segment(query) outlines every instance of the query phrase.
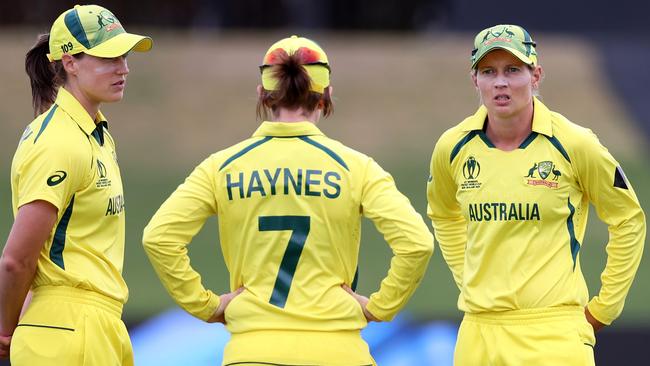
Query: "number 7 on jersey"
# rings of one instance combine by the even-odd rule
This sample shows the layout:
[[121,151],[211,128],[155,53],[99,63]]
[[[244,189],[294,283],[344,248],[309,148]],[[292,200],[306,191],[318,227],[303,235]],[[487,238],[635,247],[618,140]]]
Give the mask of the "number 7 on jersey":
[[288,245],[282,259],[271,297],[270,303],[279,307],[284,308],[299,259],[301,255],[310,230],[310,216],[260,216],[258,221],[259,231],[280,231],[291,230],[292,232]]

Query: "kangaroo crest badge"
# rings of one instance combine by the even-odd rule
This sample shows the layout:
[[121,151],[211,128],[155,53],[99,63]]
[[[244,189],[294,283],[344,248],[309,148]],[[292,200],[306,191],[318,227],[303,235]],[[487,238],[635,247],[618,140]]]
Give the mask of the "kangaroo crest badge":
[[558,188],[558,178],[563,174],[557,169],[555,164],[551,161],[542,161],[540,162],[535,162],[532,167],[528,170],[528,174],[524,176],[526,183],[529,185],[537,186],[542,185],[551,188]]

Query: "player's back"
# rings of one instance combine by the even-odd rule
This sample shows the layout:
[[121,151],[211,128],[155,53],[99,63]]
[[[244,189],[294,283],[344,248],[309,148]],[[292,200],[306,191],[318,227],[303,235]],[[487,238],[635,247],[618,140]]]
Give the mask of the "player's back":
[[247,289],[228,306],[226,313],[229,330],[237,332],[261,329],[288,329],[333,330],[362,328],[366,322],[358,302],[340,287],[343,283],[352,284],[356,274],[360,232],[361,207],[367,169],[371,159],[324,136],[310,123],[271,123],[265,122],[252,138],[211,156],[211,169],[214,174],[213,186],[218,209],[219,231],[224,257],[231,274],[231,289],[243,286]]

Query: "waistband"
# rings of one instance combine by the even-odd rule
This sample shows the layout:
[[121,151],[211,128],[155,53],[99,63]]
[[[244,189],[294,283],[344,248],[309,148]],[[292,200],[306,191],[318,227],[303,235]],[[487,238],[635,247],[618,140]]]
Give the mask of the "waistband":
[[224,350],[223,365],[255,364],[284,365],[325,365],[368,366],[375,365],[366,342],[362,338],[359,330],[327,331],[281,330],[258,330],[232,334],[232,335]]
[[33,295],[32,301],[35,302],[44,299],[58,298],[64,301],[94,306],[104,310],[114,315],[119,318],[121,318],[123,306],[121,302],[100,293],[88,290],[66,286],[49,286],[40,286],[32,289]]
[[561,306],[557,307],[540,308],[513,310],[497,312],[467,313],[464,316],[463,321],[472,321],[487,324],[514,324],[527,323],[525,324],[553,321],[559,320],[563,318],[584,318],[584,308],[580,306]]
[[355,339],[360,337],[361,330],[322,331],[304,330],[277,330],[261,330],[249,331],[238,333],[233,333],[231,336],[231,340],[236,338],[239,340],[269,338],[276,340],[284,338],[293,338],[308,339],[312,337],[320,339],[332,338],[337,339],[350,337]]

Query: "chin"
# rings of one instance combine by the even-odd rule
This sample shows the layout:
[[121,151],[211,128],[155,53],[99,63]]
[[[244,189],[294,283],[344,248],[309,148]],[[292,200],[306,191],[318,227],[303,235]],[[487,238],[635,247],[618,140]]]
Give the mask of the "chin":
[[115,93],[108,95],[104,102],[110,103],[122,101],[124,94],[123,92],[118,92],[120,93]]

